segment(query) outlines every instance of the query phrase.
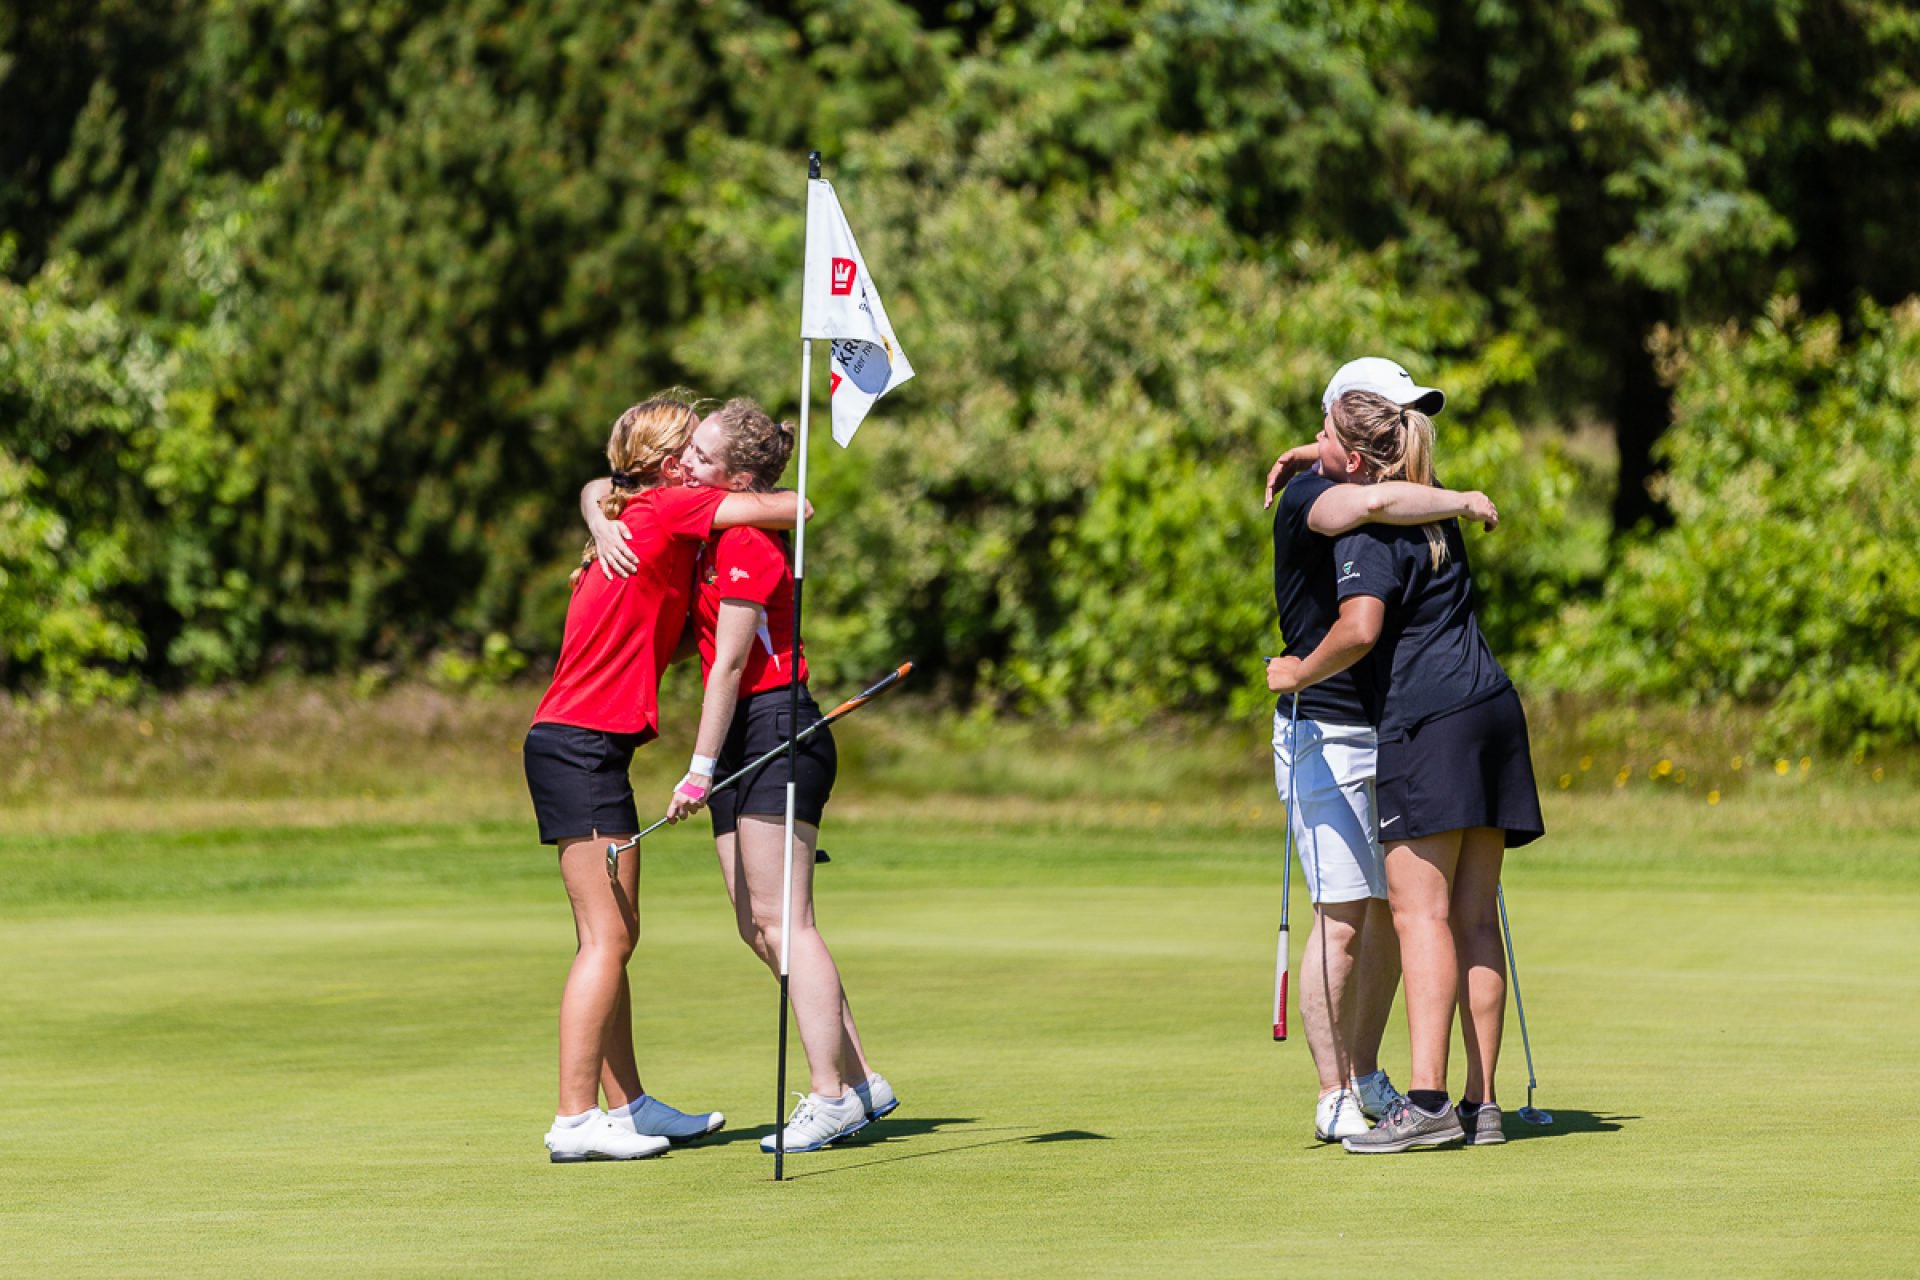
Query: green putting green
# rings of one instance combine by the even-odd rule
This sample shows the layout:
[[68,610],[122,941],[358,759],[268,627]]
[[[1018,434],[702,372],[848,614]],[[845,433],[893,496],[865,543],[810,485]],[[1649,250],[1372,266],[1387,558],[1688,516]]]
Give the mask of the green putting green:
[[[1672,797],[1554,796],[1549,840],[1512,858],[1506,882],[1549,1130],[1519,1124],[1526,1074],[1511,1010],[1501,1084],[1510,1144],[1361,1159],[1312,1142],[1314,1078],[1304,1042],[1269,1040],[1271,949],[1279,902],[1277,813],[1204,820],[953,801],[852,803],[828,828],[820,908],[874,1061],[895,1082],[903,1107],[839,1149],[789,1159],[790,1185],[774,1185],[757,1141],[774,1119],[775,987],[738,940],[701,832],[671,832],[645,848],[642,943],[632,969],[643,1076],[666,1101],[728,1113],[722,1134],[654,1161],[554,1167],[540,1144],[553,1107],[553,1017],[572,938],[556,875],[506,797],[495,814],[466,824],[356,817],[149,812],[111,841],[65,820],[0,824],[0,1253],[19,1274],[1262,1275],[1902,1274],[1919,1247],[1920,1146],[1897,1120],[1920,1077],[1920,803],[1908,794],[1779,792],[1732,811]],[[1395,1016],[1386,1063],[1404,1081],[1404,1027]],[[1304,894],[1295,894],[1295,964],[1307,925]],[[796,1036],[789,1082],[806,1087]]]

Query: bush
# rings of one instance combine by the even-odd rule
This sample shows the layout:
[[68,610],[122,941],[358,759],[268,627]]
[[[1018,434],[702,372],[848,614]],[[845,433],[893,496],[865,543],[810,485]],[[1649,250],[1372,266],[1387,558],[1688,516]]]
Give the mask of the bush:
[[1674,527],[1636,540],[1596,601],[1571,608],[1528,672],[1543,684],[1574,690],[1622,692],[1699,704],[1722,700],[1774,704],[1773,728],[1780,733],[1808,730],[1861,747],[1920,740],[1920,451],[1913,426],[1920,407],[1920,298],[1887,312],[1865,306],[1851,342],[1834,316],[1803,317],[1793,299],[1778,299],[1754,326],[1668,336],[1664,354],[1676,387],[1677,420],[1659,449],[1667,470],[1660,492],[1675,513]]

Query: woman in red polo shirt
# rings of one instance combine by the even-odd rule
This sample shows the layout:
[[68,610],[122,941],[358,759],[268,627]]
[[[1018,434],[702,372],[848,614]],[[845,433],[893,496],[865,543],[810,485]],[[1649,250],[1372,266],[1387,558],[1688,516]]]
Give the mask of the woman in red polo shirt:
[[[784,539],[758,529],[736,528],[721,534],[701,560],[693,612],[706,689],[692,767],[669,803],[669,817],[688,817],[703,804],[715,770],[727,777],[822,717],[807,688],[806,654],[793,651],[793,580]],[[789,992],[810,1072],[810,1089],[787,1122],[785,1151],[815,1151],[852,1133],[898,1106],[889,1083],[868,1066],[832,954],[815,925],[811,890],[819,823],[834,780],[837,759],[830,731],[822,729],[797,751]],[[732,790],[711,797],[711,813],[720,865],[743,940],[777,973],[780,939],[788,759],[782,752]],[[779,481],[794,445],[792,427],[773,422],[752,400],[736,399],[704,418],[682,457],[688,483],[724,491],[769,490]],[[799,682],[799,724],[791,722],[791,685]],[[776,1138],[769,1134],[761,1146],[772,1153]]]
[[635,1058],[626,967],[637,939],[637,857],[622,859],[617,880],[610,882],[605,869],[604,846],[638,831],[638,816],[627,774],[634,750],[657,735],[657,693],[660,674],[680,643],[699,549],[714,529],[748,522],[791,528],[795,504],[785,497],[682,486],[679,457],[699,419],[689,404],[658,398],[629,408],[615,423],[607,449],[613,482],[603,513],[620,524],[636,568],[628,577],[576,570],[559,661],[525,740],[525,769],[543,843],[555,844],[576,927],[577,951],[564,988],[559,1019],[559,1103],[546,1143],[553,1162],[640,1158],[714,1131],[725,1122],[719,1112],[684,1114],[643,1093]]

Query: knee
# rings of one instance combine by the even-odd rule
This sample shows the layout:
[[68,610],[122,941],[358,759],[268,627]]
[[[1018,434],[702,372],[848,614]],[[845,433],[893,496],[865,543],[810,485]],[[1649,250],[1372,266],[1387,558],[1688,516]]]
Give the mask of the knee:
[[595,963],[621,968],[625,967],[636,948],[636,937],[631,933],[624,932],[614,936],[598,937],[582,943],[580,949],[582,953]]
[[775,964],[781,947],[781,929],[776,921],[751,920],[743,926],[743,936],[759,957],[770,965]]
[[1435,927],[1448,928],[1451,924],[1449,905],[1445,899],[1430,901],[1408,899],[1394,901],[1390,907],[1395,930],[1403,934],[1409,930]]
[[1358,919],[1343,909],[1350,904],[1337,904],[1335,907],[1319,907],[1316,931],[1329,947],[1349,955],[1358,954],[1362,934]]

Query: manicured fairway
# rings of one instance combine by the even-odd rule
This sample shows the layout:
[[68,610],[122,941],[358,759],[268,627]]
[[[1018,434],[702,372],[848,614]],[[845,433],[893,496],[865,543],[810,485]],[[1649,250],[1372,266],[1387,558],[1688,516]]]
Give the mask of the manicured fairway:
[[[1268,1039],[1269,962],[1279,899],[1273,821],[1117,820],[1032,805],[1009,817],[977,802],[848,804],[829,834],[822,909],[873,1056],[903,1096],[901,1111],[843,1149],[790,1161],[791,1185],[769,1182],[774,988],[737,940],[702,838],[686,831],[648,845],[635,991],[648,1086],[681,1106],[725,1109],[730,1126],[706,1145],[633,1165],[550,1166],[539,1141],[552,1109],[552,1017],[571,937],[552,867],[518,819],[436,824],[367,811],[343,821],[149,813],[111,844],[60,822],[14,821],[0,836],[0,1249],[8,1274],[1139,1275],[1911,1275],[1920,1241],[1920,1135],[1907,1117],[1920,1073],[1920,803],[1873,799],[1755,798],[1743,816],[1675,799],[1555,798],[1553,839],[1513,860],[1507,882],[1550,1130],[1527,1131],[1510,1117],[1508,1146],[1365,1160],[1311,1142],[1312,1074],[1304,1043]],[[1502,1100],[1517,1109],[1526,1078],[1511,1013]],[[1404,1030],[1395,1018],[1388,1065],[1404,1080]]]

